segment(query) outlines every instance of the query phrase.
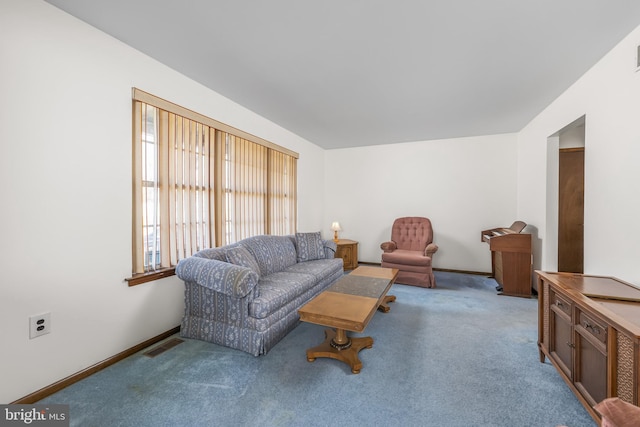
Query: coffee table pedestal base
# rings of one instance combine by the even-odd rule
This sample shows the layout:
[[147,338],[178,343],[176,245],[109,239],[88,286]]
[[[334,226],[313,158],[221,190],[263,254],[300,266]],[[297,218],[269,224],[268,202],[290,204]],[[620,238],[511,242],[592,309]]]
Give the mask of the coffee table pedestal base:
[[372,348],[373,344],[373,338],[369,337],[348,337],[344,329],[325,329],[325,341],[320,345],[307,350],[307,360],[312,363],[316,358],[321,357],[333,358],[348,364],[351,368],[352,374],[359,374],[362,367],[362,363],[359,359],[358,354],[363,348]]
[[390,311],[390,306],[389,308],[388,303],[397,301],[396,300],[396,296],[392,295],[389,295],[385,296],[382,303],[378,306],[378,310],[382,312],[386,313]]

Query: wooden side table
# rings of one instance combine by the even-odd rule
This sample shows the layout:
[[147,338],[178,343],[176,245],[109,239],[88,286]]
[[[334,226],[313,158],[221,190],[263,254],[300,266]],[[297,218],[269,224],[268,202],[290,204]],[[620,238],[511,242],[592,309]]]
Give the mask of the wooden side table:
[[353,240],[345,239],[338,239],[337,241],[333,240],[337,245],[337,249],[335,255],[336,258],[342,258],[344,263],[344,270],[350,270],[354,269],[358,267],[358,242]]

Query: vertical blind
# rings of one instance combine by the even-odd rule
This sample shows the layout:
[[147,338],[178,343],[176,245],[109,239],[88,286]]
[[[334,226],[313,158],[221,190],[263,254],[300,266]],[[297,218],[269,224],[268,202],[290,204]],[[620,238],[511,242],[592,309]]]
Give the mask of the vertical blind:
[[139,90],[133,89],[133,160],[133,274],[142,274],[175,266],[179,260],[187,257],[202,249],[232,243],[257,234],[291,234],[295,232],[297,219],[296,174],[297,154]]
[[[224,181],[225,198],[224,221],[227,226],[223,244],[234,242],[253,235],[266,234],[265,213],[267,195],[266,186],[266,148],[241,138],[225,133],[224,138],[225,143],[223,151],[225,177]],[[246,221],[233,221],[239,217],[246,218]]]
[[269,204],[268,208],[271,234],[284,235],[295,233],[296,217],[297,165],[296,158],[286,154],[272,150],[269,151],[268,175],[268,186],[271,195],[268,200]]

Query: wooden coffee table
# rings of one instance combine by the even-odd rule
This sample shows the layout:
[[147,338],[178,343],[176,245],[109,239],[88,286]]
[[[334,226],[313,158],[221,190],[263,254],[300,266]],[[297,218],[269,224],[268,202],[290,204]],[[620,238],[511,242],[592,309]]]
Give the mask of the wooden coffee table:
[[[349,274],[364,276],[382,278],[391,280],[395,282],[399,269],[386,268],[363,266],[359,266],[353,271]],[[377,309],[385,313],[390,311],[390,307],[388,305],[389,302],[394,302],[396,299],[396,297],[392,295],[385,295],[383,300]]]
[[312,362],[319,357],[326,357],[336,359],[348,364],[351,368],[352,373],[358,374],[363,366],[357,354],[364,348],[371,348],[374,342],[371,337],[349,337],[346,331],[362,332],[376,311],[385,300],[386,294],[397,277],[398,270],[394,269],[370,267],[359,267],[350,274],[344,276],[326,290],[318,295],[298,310],[300,320],[333,328],[325,330],[325,341],[320,345],[307,350],[307,361]]

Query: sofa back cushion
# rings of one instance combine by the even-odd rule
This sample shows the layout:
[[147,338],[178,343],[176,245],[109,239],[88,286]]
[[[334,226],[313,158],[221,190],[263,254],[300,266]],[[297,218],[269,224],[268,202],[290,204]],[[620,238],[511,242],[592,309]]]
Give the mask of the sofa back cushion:
[[295,247],[292,241],[289,237],[285,236],[259,235],[261,236],[250,237],[239,242],[242,246],[246,247],[251,254],[255,259],[260,269],[261,276],[266,276],[275,272],[283,271],[288,267],[295,264],[297,255]]
[[225,249],[226,261],[233,264],[249,268],[253,271],[260,276],[261,272],[258,264],[256,260],[250,252],[243,246],[236,246],[234,247],[229,247]]

